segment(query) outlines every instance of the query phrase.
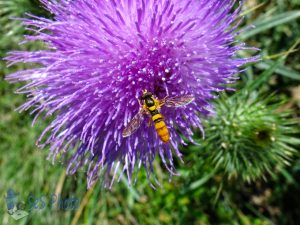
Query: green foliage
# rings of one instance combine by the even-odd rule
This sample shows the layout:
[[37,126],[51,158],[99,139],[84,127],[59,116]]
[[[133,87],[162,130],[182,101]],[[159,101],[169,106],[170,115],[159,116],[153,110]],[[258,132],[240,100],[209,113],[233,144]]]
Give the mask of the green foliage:
[[[17,49],[21,48],[17,45],[23,40],[23,36],[25,30],[24,26],[15,18],[20,18],[25,17],[25,13],[30,13],[35,15],[46,16],[50,15],[39,5],[38,0],[10,0],[12,1],[4,0],[0,0],[0,24],[1,28],[0,33],[0,57],[3,57],[5,52],[10,48]],[[25,45],[24,48],[29,49],[33,47],[31,43],[31,45]],[[35,46],[36,48],[40,46]]]
[[[292,96],[291,88],[299,84],[300,54],[290,50],[300,36],[299,0],[285,1],[281,0],[267,1],[260,5],[260,0],[247,0],[245,8],[245,26],[255,23],[257,27],[253,30],[248,30],[242,36],[249,44],[260,48],[262,56],[267,59],[253,65],[248,65],[244,73],[239,74],[242,78],[236,87],[239,91],[234,94],[228,93],[223,95],[215,102],[216,112],[215,117],[205,119],[206,140],[198,137],[200,146],[191,145],[182,148],[185,164],[175,162],[181,176],[175,177],[169,183],[168,175],[158,159],[155,160],[154,168],[161,186],[156,191],[150,187],[143,170],[139,175],[138,183],[133,187],[129,187],[124,178],[110,190],[102,190],[99,183],[87,192],[84,168],[73,176],[65,176],[64,166],[57,161],[54,166],[46,160],[47,150],[39,151],[34,144],[39,134],[49,121],[41,121],[34,127],[30,127],[33,116],[28,113],[20,114],[13,111],[25,101],[25,97],[13,93],[17,85],[11,85],[4,81],[4,75],[23,68],[23,64],[6,69],[4,61],[0,61],[0,75],[3,81],[0,84],[0,197],[0,224],[50,224],[54,225],[67,224],[155,224],[196,224],[200,225],[221,224],[262,225],[273,224],[296,225],[300,219],[300,203],[297,197],[300,193],[300,160],[298,156],[299,136],[299,108],[296,98]],[[24,17],[27,12],[46,17],[51,16],[39,5],[37,0],[0,0],[0,58],[4,57],[7,51],[25,49],[39,49],[43,45],[18,45],[26,32],[19,22],[9,17]],[[49,206],[42,210],[31,209],[27,199],[30,193],[38,197],[51,194],[56,193],[66,197],[74,196],[80,199],[80,207],[76,211],[52,209]],[[20,198],[25,204],[25,210],[30,211],[29,217],[14,222],[6,211],[4,196],[9,187],[20,193]],[[277,60],[277,55],[289,55],[284,59]],[[250,52],[241,52],[241,55],[248,55]],[[268,178],[266,181],[260,178]]]

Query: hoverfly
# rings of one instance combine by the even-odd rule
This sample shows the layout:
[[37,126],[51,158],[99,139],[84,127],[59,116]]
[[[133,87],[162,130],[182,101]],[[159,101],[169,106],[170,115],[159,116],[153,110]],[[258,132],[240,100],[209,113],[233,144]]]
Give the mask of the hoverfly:
[[194,100],[194,96],[190,95],[186,95],[170,97],[165,97],[164,99],[160,100],[154,97],[154,95],[146,90],[144,90],[141,98],[141,102],[139,101],[140,107],[141,105],[139,112],[136,114],[125,128],[122,133],[123,137],[127,137],[134,133],[140,126],[142,122],[144,117],[143,115],[146,114],[150,115],[154,124],[156,130],[160,138],[164,143],[168,143],[170,139],[169,132],[162,115],[160,114],[159,110],[162,106],[171,107],[181,107],[186,105],[190,103]]

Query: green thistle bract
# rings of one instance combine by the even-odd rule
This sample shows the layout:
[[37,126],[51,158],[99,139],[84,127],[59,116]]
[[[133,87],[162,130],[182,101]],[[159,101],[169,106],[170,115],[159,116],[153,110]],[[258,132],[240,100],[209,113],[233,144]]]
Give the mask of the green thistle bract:
[[267,173],[273,174],[274,168],[279,169],[288,164],[296,150],[293,147],[294,144],[299,144],[299,140],[292,136],[297,132],[296,120],[292,119],[290,112],[280,112],[279,109],[285,102],[276,100],[274,94],[265,98],[254,93],[249,94],[244,90],[230,97],[223,96],[216,101],[216,113],[215,117],[205,122],[206,131],[205,152],[208,162],[218,169],[222,171],[227,178],[240,178],[244,181],[249,182],[261,177],[264,178]]

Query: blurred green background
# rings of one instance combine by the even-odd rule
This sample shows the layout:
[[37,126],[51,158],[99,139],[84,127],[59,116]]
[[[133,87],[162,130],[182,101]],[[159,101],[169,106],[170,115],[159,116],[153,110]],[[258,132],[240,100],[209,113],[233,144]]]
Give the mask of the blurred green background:
[[[219,224],[265,225],[270,224],[300,224],[300,193],[299,126],[300,88],[300,55],[297,49],[300,36],[300,0],[282,0],[266,1],[246,0],[243,9],[245,20],[242,27],[254,23],[256,27],[241,34],[238,38],[250,45],[260,48],[263,60],[255,64],[248,65],[240,75],[241,79],[235,86],[239,91],[222,95],[215,103],[217,114],[215,118],[205,118],[206,139],[202,140],[199,133],[194,136],[200,146],[190,145],[182,149],[185,163],[175,162],[181,176],[175,177],[169,183],[169,176],[158,157],[154,164],[156,175],[162,186],[155,190],[150,187],[144,171],[141,171],[136,186],[129,187],[124,178],[110,190],[101,189],[99,181],[91,190],[86,190],[85,167],[73,176],[66,176],[64,166],[59,162],[52,163],[46,160],[48,150],[39,150],[35,145],[35,141],[42,130],[46,127],[47,121],[39,121],[35,126],[31,127],[33,116],[29,112],[19,113],[14,110],[26,100],[25,96],[13,93],[22,84],[10,84],[4,80],[5,75],[23,68],[22,64],[7,68],[4,61],[0,60],[0,73],[1,77],[0,90],[0,197],[0,224],[49,224],[53,225],[64,224],[125,224],[196,224],[200,225]],[[14,17],[22,17],[27,12],[46,17],[51,17],[36,0],[0,0],[0,57],[3,58],[9,50],[40,49],[41,43],[18,45],[26,32],[19,22],[9,18]],[[20,207],[29,212],[29,216],[16,221],[7,213],[6,202],[6,192],[10,188],[19,193]],[[51,208],[49,202],[53,194],[60,195],[62,199],[77,198],[79,203],[77,210],[62,209],[57,205]],[[256,53],[248,51],[239,53],[243,56]]]

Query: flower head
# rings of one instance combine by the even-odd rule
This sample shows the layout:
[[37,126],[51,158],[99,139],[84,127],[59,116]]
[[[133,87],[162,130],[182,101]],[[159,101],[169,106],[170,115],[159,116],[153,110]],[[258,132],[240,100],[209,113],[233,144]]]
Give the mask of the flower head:
[[[233,10],[234,0],[123,0],[73,0],[49,1],[41,0],[44,5],[54,16],[53,20],[34,16],[23,20],[23,24],[36,33],[25,37],[27,41],[44,41],[48,50],[34,51],[12,51],[7,58],[12,64],[20,62],[40,65],[35,68],[22,71],[9,75],[7,79],[14,82],[29,81],[19,92],[28,94],[29,99],[19,110],[25,110],[32,108],[36,115],[34,122],[39,115],[43,114],[47,117],[53,114],[54,118],[38,140],[40,146],[51,145],[49,157],[66,156],[68,160],[68,173],[73,175],[79,167],[88,164],[88,181],[89,187],[100,176],[107,178],[112,173],[114,177],[105,180],[105,184],[112,184],[119,168],[127,175],[130,182],[135,171],[144,166],[149,176],[153,173],[152,163],[158,153],[170,174],[176,174],[173,162],[173,153],[180,158],[179,145],[184,143],[182,136],[193,142],[192,138],[193,132],[191,126],[203,130],[198,114],[208,115],[211,110],[209,100],[215,97],[213,93],[226,89],[223,84],[232,82],[236,79],[233,75],[238,72],[241,65],[257,59],[237,59],[236,52],[245,48],[243,44],[234,45],[234,38],[239,33],[235,31],[238,23],[237,19],[240,9]],[[138,100],[146,88],[158,99],[168,96],[194,95],[194,101],[183,107],[174,108],[162,107],[160,111],[169,130],[170,140],[167,145],[159,139],[155,129],[147,124],[147,114],[137,132],[124,138],[121,133],[140,108]]]
[[255,181],[260,178],[266,179],[269,174],[274,174],[274,172],[282,171],[285,166],[289,165],[296,153],[296,147],[300,142],[295,138],[299,132],[298,123],[292,116],[291,111],[282,112],[285,101],[280,100],[274,95],[267,96],[253,91],[250,94],[245,87],[243,90],[229,97],[225,95],[215,101],[216,114],[214,118],[205,121],[204,125],[207,137],[202,146],[202,150],[201,155],[203,156],[205,165],[210,165],[215,169],[222,172],[222,177],[234,180],[250,182]]

